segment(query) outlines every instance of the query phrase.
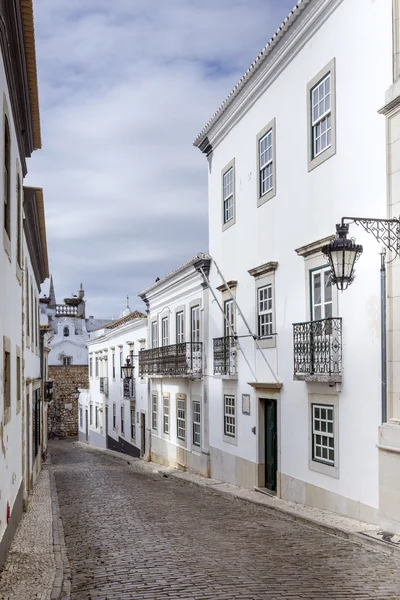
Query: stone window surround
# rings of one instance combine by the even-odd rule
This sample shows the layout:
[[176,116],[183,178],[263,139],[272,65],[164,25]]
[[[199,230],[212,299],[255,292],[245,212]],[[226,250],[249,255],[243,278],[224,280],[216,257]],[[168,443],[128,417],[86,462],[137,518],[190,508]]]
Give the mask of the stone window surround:
[[[203,412],[202,399],[200,395],[192,395],[191,400],[191,420],[192,428],[191,432],[192,438],[192,451],[199,454],[201,453],[202,437],[202,422]],[[200,445],[194,444],[194,403],[198,403],[200,406]]]
[[202,298],[196,298],[189,303],[189,316],[190,320],[189,327],[190,327],[189,336],[190,341],[192,341],[192,308],[198,307],[199,309],[199,322],[200,332],[199,330],[200,344],[203,340],[203,321],[202,314],[204,309],[203,308]]
[[[238,395],[236,388],[229,386],[223,386],[222,393],[222,436],[223,442],[233,445],[238,445],[238,406],[237,408],[238,400],[237,401]],[[225,434],[225,396],[233,396],[235,399],[235,436],[233,437]]]
[[[10,115],[6,96],[3,92],[3,114],[2,125],[3,123],[2,132],[2,143],[4,147],[5,121],[7,117],[9,127],[10,141],[10,169],[11,171],[12,159],[12,143],[11,126],[12,120],[11,122]],[[6,231],[4,225],[4,220],[2,224],[3,236],[3,246],[8,258],[10,263],[12,262],[11,244],[11,240]],[[12,211],[10,206],[10,236],[12,229]],[[2,191],[2,195],[3,211],[4,209],[4,191]],[[10,204],[11,202],[11,184],[10,186]],[[10,172],[10,183],[12,179]]]
[[[170,393],[168,392],[162,392],[161,396],[162,400],[162,418],[161,437],[165,439],[169,440],[171,435],[171,408]],[[168,432],[167,434],[164,430],[164,399],[168,397]]]
[[[3,416],[5,426],[11,419],[12,411],[12,373],[13,371],[11,363],[12,363],[11,356],[11,340],[7,337],[3,335],[3,370],[2,383],[3,387],[2,392],[3,397],[4,417]],[[5,353],[8,353],[9,367],[9,375],[10,379],[9,383],[9,387],[10,405],[6,407],[5,405],[4,390],[4,380],[5,376],[4,372],[5,368],[4,361],[5,357]]]
[[[274,118],[256,135],[256,145],[257,167],[257,207],[259,207],[273,198],[276,194],[277,187],[276,176],[276,119]],[[273,185],[272,189],[263,195],[261,195],[260,182],[260,162],[259,141],[271,130],[272,132],[272,171]]]
[[276,309],[275,272],[278,267],[278,262],[270,261],[247,271],[255,280],[255,306],[256,308],[255,313],[256,325],[255,330],[258,335],[258,289],[267,285],[272,285],[272,314],[273,332],[275,335],[265,337],[258,340],[259,345],[261,349],[276,348]]
[[[236,178],[235,157],[221,170],[221,206],[222,232],[228,229],[234,225],[236,221]],[[229,222],[224,223],[224,175],[232,168],[233,170],[233,218],[228,221]]]
[[[307,85],[307,116],[308,168],[309,172],[336,154],[336,61],[334,57],[328,64],[317,73]],[[312,149],[313,144],[312,135],[311,102],[311,91],[329,72],[331,75],[331,146],[313,158]]]
[[[20,285],[22,285],[23,277],[23,221],[23,179],[18,159],[16,161],[16,181],[17,215],[17,226],[19,229],[19,235],[17,230],[16,243],[16,276],[18,281]],[[20,194],[18,198],[18,182],[19,180]],[[20,221],[18,224],[18,215],[20,217]],[[20,243],[20,249],[18,249],[18,243]],[[19,256],[20,261],[21,262],[17,261]]]
[[[20,413],[21,408],[22,392],[22,371],[21,348],[17,344],[16,349],[16,373],[17,379],[16,384],[17,388],[16,395],[16,414]],[[18,367],[18,361],[19,363],[19,370]]]
[[[339,479],[340,475],[339,468],[339,395],[336,393],[308,393],[308,462],[309,470],[334,478]],[[312,445],[313,441],[312,426],[312,404],[327,405],[334,406],[334,459],[335,461],[333,466],[314,460],[312,454]]]
[[[158,428],[158,393],[156,390],[152,390],[151,393],[151,430],[156,432],[157,434]],[[155,406],[156,410],[153,410]],[[155,405],[154,402],[154,397],[155,399]],[[155,415],[155,420],[154,418]]]
[[184,338],[183,343],[185,342],[187,338],[186,331],[186,305],[182,304],[184,305],[177,306],[174,311],[174,316],[175,338],[175,343],[178,344],[177,331],[177,314],[179,313],[183,313],[183,328]]
[[[188,421],[188,408],[187,395],[184,393],[176,393],[175,396],[176,422],[176,442],[178,446],[187,447],[188,431],[187,427]],[[184,400],[185,404],[185,439],[178,438],[178,400]]]

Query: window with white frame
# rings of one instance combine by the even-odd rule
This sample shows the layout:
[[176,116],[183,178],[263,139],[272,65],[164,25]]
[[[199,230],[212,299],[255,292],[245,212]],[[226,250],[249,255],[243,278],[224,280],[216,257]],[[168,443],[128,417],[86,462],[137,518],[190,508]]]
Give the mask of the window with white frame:
[[199,306],[195,306],[191,308],[191,342],[200,342],[200,308]]
[[133,406],[132,405],[130,410],[131,428],[131,437],[132,441],[136,441],[136,435],[135,416],[135,407]]
[[72,365],[72,357],[64,356],[62,360],[63,367],[64,366],[68,366]]
[[318,320],[332,318],[333,314],[333,300],[331,276],[330,268],[326,267],[310,271],[311,287],[311,317],[313,321]]
[[124,435],[125,431],[124,424],[124,408],[122,405],[120,409],[121,427],[121,435]]
[[334,427],[334,406],[330,405],[314,404],[312,406],[312,460],[334,466],[335,462],[335,450]]
[[113,429],[116,429],[116,405],[114,402],[113,407],[113,411],[112,415],[113,421]]
[[258,300],[258,334],[261,338],[269,336],[273,334],[273,307],[272,284],[268,284],[268,285],[258,288],[257,292]]
[[272,128],[259,140],[259,176],[260,180],[259,182],[260,196],[263,196],[272,190],[274,185],[273,178],[273,131]]
[[123,352],[121,349],[120,354],[120,377],[122,380],[123,376],[123,372],[122,370],[123,364]]
[[153,321],[151,324],[151,344],[152,348],[157,348],[158,346],[157,324],[157,321]]
[[311,122],[312,130],[312,158],[316,157],[330,147],[332,138],[331,93],[331,74],[329,71],[326,76],[311,89],[311,104],[312,118]]
[[99,427],[99,408],[97,405],[95,408],[95,428],[98,429]]
[[114,380],[116,375],[115,358],[115,352],[113,352],[112,355],[112,377]]
[[234,167],[230,167],[223,175],[223,219],[224,225],[234,218]]
[[200,447],[201,445],[201,403],[198,401],[194,401],[193,404],[193,445]]
[[169,344],[169,322],[168,317],[164,317],[161,322],[162,326],[162,346],[168,346]]
[[96,378],[99,377],[99,358],[97,355],[95,358],[95,376]]
[[164,394],[163,397],[163,431],[165,434],[169,434],[169,430],[170,408],[170,399],[169,394]]
[[181,440],[185,441],[186,437],[186,399],[177,397],[177,438]]
[[184,343],[184,313],[185,312],[181,311],[176,314],[176,343],[179,344]]
[[224,302],[224,335],[225,337],[234,335],[235,327],[234,303],[233,299],[229,299]]
[[93,374],[93,360],[91,356],[89,359],[89,377],[92,378]]
[[157,393],[153,393],[152,396],[152,428],[153,430],[157,430],[157,410],[158,406],[157,397]]
[[89,409],[89,423],[91,427],[93,424],[93,406],[94,405],[90,404]]
[[235,400],[235,396],[231,395],[224,395],[224,435],[231,437],[236,437],[236,423]]
[[82,429],[83,425],[83,411],[82,407],[79,407],[79,414],[80,426]]

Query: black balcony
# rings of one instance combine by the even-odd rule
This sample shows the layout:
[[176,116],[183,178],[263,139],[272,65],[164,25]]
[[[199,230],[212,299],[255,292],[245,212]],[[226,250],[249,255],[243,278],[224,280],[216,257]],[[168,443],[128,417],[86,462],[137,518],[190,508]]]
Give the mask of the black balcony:
[[213,343],[213,353],[214,375],[237,377],[237,342],[235,336],[227,336],[219,338],[214,338]]
[[102,393],[106,395],[108,395],[108,377],[102,377],[99,379],[100,385],[100,393]]
[[126,399],[135,400],[136,398],[136,380],[133,376],[129,378],[124,378],[123,381],[123,397]]
[[183,377],[198,378],[202,376],[202,342],[188,342],[185,343],[159,347],[147,350],[143,350],[139,352],[139,373],[140,377],[151,376],[174,377]]
[[321,320],[294,324],[293,329],[294,353],[294,379],[307,381],[334,382],[341,382],[342,376],[342,318],[329,318]]

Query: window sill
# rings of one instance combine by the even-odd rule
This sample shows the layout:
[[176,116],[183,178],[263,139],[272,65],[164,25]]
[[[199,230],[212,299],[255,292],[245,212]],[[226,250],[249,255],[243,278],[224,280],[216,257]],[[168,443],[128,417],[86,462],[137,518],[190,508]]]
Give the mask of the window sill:
[[258,197],[257,202],[257,207],[259,207],[266,203],[274,197],[276,196],[276,192],[275,188],[273,188],[262,196]]
[[233,218],[228,221],[229,222],[223,223],[222,228],[223,233],[225,231],[231,227],[235,224],[235,217],[233,217]]
[[312,171],[315,168],[336,154],[336,149],[334,144],[332,142],[332,145],[314,158],[310,160],[309,159],[308,168],[308,172]]
[[228,436],[225,434],[223,434],[223,442],[233,445],[238,445],[237,437],[234,437]]
[[12,262],[11,253],[11,242],[8,234],[6,230],[3,227],[3,243],[4,249],[8,257],[10,263]]
[[275,336],[271,336],[258,339],[258,343],[261,349],[275,348],[276,346],[276,336],[274,335]]
[[331,375],[319,374],[305,374],[297,373],[299,374],[294,374],[293,379],[296,381],[302,381],[314,383],[328,383],[326,384],[342,383],[342,375],[340,374]]
[[309,459],[309,470],[337,479],[339,479],[339,468],[336,466],[332,466],[324,463]]

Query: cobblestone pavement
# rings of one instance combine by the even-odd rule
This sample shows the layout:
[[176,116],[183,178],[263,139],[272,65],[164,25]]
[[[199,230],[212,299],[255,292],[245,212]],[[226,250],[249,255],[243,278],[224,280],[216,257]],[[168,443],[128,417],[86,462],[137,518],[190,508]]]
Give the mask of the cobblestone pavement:
[[271,510],[239,499],[222,496],[211,489],[203,488],[175,478],[146,473],[106,454],[79,447],[67,442],[54,442],[51,447],[52,457],[71,575],[71,600],[142,600],[146,599],[165,600],[186,599],[194,600],[329,599],[400,599],[400,562],[395,558],[371,551],[290,519]]
[[15,536],[5,564],[0,576],[0,600],[46,600],[50,599],[55,573],[55,564],[53,552],[52,516],[49,475],[48,469],[44,469],[40,474],[27,511],[23,516]]

